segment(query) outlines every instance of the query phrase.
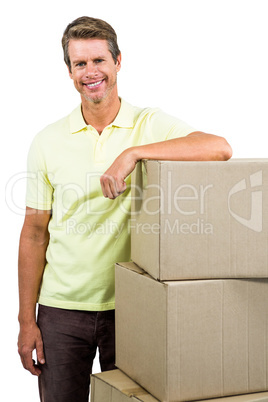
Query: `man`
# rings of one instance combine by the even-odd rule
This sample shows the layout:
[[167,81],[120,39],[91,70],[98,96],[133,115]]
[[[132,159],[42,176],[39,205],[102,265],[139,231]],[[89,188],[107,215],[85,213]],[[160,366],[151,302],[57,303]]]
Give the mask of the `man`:
[[[46,402],[88,401],[90,374],[97,347],[99,348],[101,370],[114,369],[114,262],[130,260],[130,246],[127,222],[130,214],[130,175],[139,159],[198,160],[226,160],[231,157],[231,148],[224,138],[196,131],[185,123],[156,109],[134,107],[118,97],[117,75],[121,67],[121,55],[113,28],[104,21],[87,17],[77,19],[67,26],[62,39],[64,58],[75,87],[81,95],[81,105],[65,118],[49,126],[35,137],[28,156],[28,168],[30,177],[27,184],[27,203],[25,219],[20,239],[19,260],[20,330],[18,346],[23,366],[39,379],[40,399]],[[32,352],[36,349],[37,363],[32,360]],[[39,305],[37,322],[35,312],[37,300]]]

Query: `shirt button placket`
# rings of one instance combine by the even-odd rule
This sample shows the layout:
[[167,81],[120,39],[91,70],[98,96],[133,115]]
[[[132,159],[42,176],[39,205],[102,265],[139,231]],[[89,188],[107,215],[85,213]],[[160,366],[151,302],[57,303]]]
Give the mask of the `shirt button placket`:
[[101,140],[100,137],[97,141],[95,151],[95,161],[100,163],[103,162],[104,162],[103,147],[103,145]]
[[95,161],[99,163],[105,163],[105,142],[109,136],[111,127],[109,126],[107,126],[103,131],[101,135],[100,134],[96,144],[95,153]]

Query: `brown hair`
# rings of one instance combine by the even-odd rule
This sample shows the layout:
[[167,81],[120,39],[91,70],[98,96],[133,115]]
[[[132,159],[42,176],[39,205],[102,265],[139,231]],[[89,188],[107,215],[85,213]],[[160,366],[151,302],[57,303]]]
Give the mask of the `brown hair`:
[[67,26],[64,32],[62,39],[62,44],[64,55],[64,60],[71,72],[71,65],[70,61],[68,48],[70,39],[87,39],[92,38],[99,39],[103,39],[107,40],[109,51],[111,52],[113,59],[116,64],[117,58],[120,52],[117,42],[117,37],[116,33],[112,27],[106,22],[100,19],[93,18],[85,16],[76,19]]

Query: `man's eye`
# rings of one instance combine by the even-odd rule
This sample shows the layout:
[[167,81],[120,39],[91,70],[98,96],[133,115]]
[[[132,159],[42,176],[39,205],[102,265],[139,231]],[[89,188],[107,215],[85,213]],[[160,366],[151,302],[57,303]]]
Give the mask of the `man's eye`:
[[85,62],[80,62],[75,65],[78,67],[83,67],[85,64]]
[[103,59],[96,59],[95,61],[96,63],[100,63],[103,62]]

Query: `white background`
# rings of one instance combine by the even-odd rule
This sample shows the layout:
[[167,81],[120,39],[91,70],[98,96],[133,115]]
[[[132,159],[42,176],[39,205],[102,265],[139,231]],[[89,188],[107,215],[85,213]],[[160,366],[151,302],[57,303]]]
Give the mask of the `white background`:
[[[24,174],[28,149],[34,135],[46,125],[68,114],[80,101],[67,72],[63,59],[61,45],[61,36],[67,24],[79,16],[87,15],[107,20],[117,30],[119,45],[123,55],[122,68],[119,74],[119,94],[129,102],[138,106],[157,106],[191,124],[198,130],[225,136],[231,144],[236,158],[250,157],[255,158],[267,157],[267,118],[268,70],[267,47],[268,30],[266,0],[174,0],[156,1],[136,0],[132,2],[123,0],[105,1],[55,1],[12,0],[2,5],[0,26],[1,32],[1,159],[1,261],[1,377],[0,400],[38,402],[37,380],[21,367],[16,347],[18,330],[17,317],[18,304],[17,289],[17,253],[20,230],[23,222],[25,187]],[[94,371],[100,371],[97,363]]]

